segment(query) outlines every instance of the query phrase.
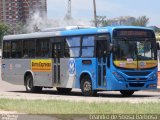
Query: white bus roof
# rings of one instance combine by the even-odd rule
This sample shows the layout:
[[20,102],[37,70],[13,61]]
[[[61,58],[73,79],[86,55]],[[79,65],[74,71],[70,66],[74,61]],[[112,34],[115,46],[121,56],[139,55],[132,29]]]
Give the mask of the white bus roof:
[[137,29],[152,30],[152,29],[144,27],[128,26],[114,26],[102,27],[98,28],[85,26],[86,27],[82,26],[84,27],[80,27],[70,26],[72,27],[63,28],[59,28],[47,29],[43,30],[40,32],[31,33],[25,34],[14,35],[10,35],[4,36],[3,40],[16,40],[23,39],[21,40],[25,39],[40,38],[46,38],[58,36],[63,36],[74,35],[89,34],[102,33],[106,33],[111,32],[115,29]]
[[4,36],[3,40],[12,40],[25,39],[37,38],[38,36],[38,38],[51,37],[58,35],[60,35],[60,32],[36,32],[34,33],[24,34],[14,35],[10,35]]
[[49,37],[60,36],[61,31],[76,30],[91,28],[95,28],[96,27],[86,26],[68,26],[66,27],[51,28],[50,28],[42,30],[39,32],[25,34],[11,35],[4,36],[3,40],[13,40],[24,39],[39,38]]

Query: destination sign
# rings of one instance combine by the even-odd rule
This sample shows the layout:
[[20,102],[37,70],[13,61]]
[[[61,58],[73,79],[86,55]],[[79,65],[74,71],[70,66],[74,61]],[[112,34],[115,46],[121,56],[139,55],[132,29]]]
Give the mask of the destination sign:
[[154,32],[150,30],[145,30],[131,29],[121,29],[119,30],[114,30],[113,33],[113,37],[141,37],[150,38],[154,38]]

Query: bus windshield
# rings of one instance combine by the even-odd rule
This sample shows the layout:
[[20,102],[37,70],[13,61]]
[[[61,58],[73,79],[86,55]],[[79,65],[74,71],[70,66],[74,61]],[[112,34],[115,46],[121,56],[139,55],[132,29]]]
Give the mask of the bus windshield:
[[136,38],[138,39],[125,39],[119,38],[121,39],[116,39],[114,40],[113,59],[116,66],[126,68],[144,68],[155,67],[156,65],[155,61],[156,59],[156,48],[155,41],[154,39]]

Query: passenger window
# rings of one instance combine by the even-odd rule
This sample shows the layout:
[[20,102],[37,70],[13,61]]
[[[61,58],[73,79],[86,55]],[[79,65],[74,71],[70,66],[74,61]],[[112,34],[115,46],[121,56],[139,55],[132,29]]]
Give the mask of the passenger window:
[[67,42],[69,47],[79,47],[80,45],[80,37],[69,37],[68,39],[67,37]]
[[94,47],[82,47],[82,57],[93,57],[94,55]]
[[64,52],[64,56],[65,58],[69,58],[70,56],[70,52],[69,47],[66,41],[65,43],[64,47],[65,45]]
[[66,39],[66,43],[67,42],[66,44],[70,47],[69,48],[70,57],[79,57],[80,55],[80,45],[81,37],[70,37]]
[[94,36],[84,36],[83,39],[82,46],[94,46]]
[[36,48],[35,44],[35,40],[24,40],[23,45],[23,57],[26,58],[35,58],[35,48]]
[[50,57],[49,46],[50,46],[49,43],[49,38],[48,40],[44,39],[42,40],[37,40],[36,43],[37,48],[36,51],[36,57],[40,57],[49,58]]
[[9,41],[5,41],[3,44],[3,58],[10,58],[11,46],[11,42]]
[[93,57],[94,55],[94,41],[95,37],[93,36],[84,36],[82,40],[82,57]]
[[11,57],[14,58],[22,58],[22,41],[12,41],[11,44]]

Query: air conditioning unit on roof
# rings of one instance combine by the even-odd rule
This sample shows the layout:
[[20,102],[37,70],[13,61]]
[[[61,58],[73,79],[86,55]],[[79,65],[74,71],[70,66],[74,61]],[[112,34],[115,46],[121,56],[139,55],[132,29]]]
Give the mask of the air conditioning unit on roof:
[[83,29],[91,28],[95,28],[96,27],[88,26],[68,26],[64,27],[60,27],[52,28],[47,28],[39,31],[42,32],[50,32],[59,31],[70,30]]

